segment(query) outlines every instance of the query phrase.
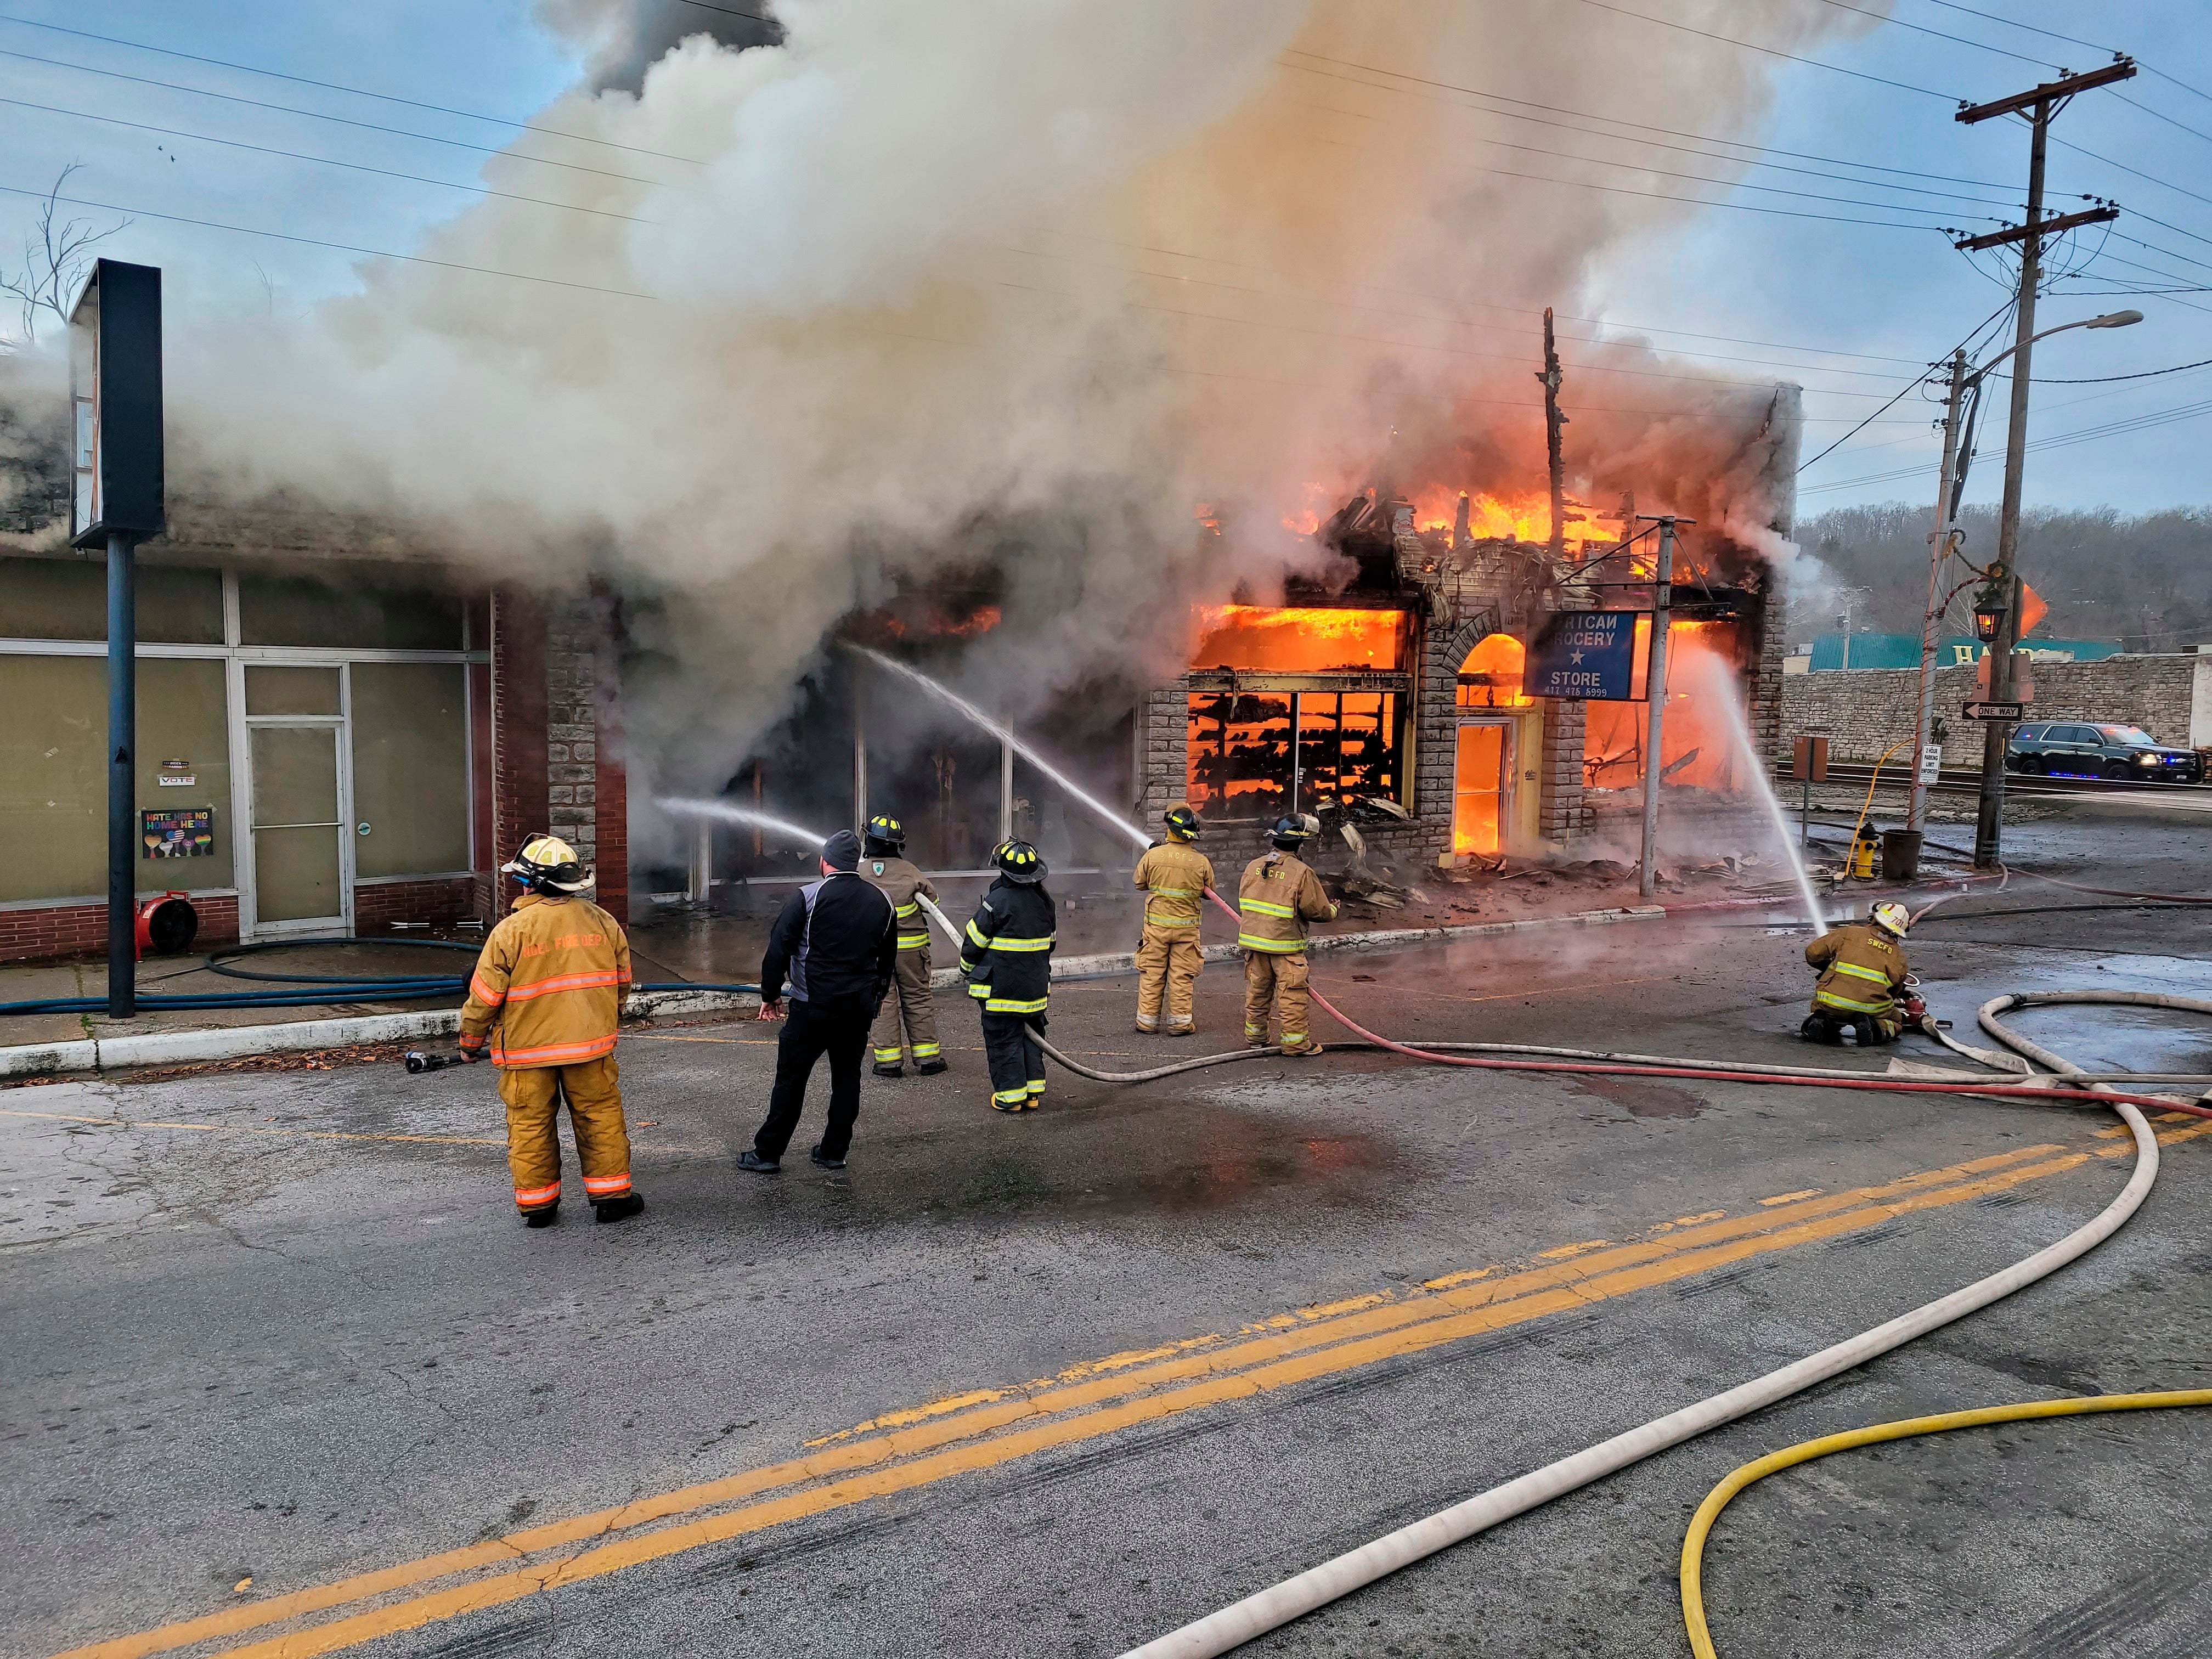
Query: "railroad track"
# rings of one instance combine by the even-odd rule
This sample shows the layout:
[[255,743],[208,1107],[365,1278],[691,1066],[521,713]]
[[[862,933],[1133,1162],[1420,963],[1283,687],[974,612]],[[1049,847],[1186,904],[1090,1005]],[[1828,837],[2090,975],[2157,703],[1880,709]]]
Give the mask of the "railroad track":
[[[2010,794],[2102,796],[2166,801],[2187,800],[2192,805],[2212,805],[2212,784],[2142,783],[2133,781],[2064,776],[2048,776],[2008,772],[2006,787]],[[1869,763],[1831,762],[1828,769],[1827,785],[1865,789],[1875,769]],[[1980,785],[1979,771],[1953,770],[1942,772],[1930,793],[1947,795],[1978,795]],[[1911,783],[1909,769],[1893,765],[1882,768],[1878,794],[1904,793]],[[1775,787],[1786,800],[1790,790],[1802,789],[1802,781],[1790,777],[1785,770],[1776,774]]]

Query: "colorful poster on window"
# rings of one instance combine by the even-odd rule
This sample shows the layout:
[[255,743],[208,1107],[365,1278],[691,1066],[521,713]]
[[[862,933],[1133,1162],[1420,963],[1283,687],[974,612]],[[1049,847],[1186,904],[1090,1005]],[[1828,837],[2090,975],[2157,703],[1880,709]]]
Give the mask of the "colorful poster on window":
[[213,856],[212,808],[178,809],[145,810],[141,811],[143,856],[150,860]]

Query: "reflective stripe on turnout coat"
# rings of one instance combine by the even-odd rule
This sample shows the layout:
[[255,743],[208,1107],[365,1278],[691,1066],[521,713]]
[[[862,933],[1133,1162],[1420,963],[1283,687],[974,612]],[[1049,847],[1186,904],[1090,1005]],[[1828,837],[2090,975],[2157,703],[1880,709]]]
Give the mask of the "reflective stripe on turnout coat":
[[473,1037],[491,1032],[490,1057],[499,1066],[529,1068],[573,1065],[609,1055],[615,1048],[623,1000],[631,979],[630,946],[623,928],[607,912],[584,898],[525,893],[488,936],[473,972],[460,1020],[463,1032]]

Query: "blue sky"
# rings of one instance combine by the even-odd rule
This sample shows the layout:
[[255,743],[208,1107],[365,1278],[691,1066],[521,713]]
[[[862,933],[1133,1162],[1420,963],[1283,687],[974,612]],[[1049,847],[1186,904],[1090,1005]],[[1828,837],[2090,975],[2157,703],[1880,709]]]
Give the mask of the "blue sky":
[[[1752,138],[1789,165],[1863,180],[1753,171],[1742,182],[1851,198],[1870,206],[1711,188],[1713,198],[1846,217],[1923,220],[1930,229],[1901,229],[1711,208],[1613,259],[1598,276],[1607,318],[1685,331],[1656,338],[1686,350],[1782,359],[1785,354],[1689,335],[1788,345],[1808,364],[1814,452],[1841,436],[2003,302],[2003,292],[1931,227],[2005,211],[1903,187],[2017,202],[2027,171],[2026,129],[2008,120],[1962,128],[1942,100],[1811,66],[1774,63],[1775,114]],[[176,311],[267,306],[288,314],[353,285],[353,254],[154,220],[158,211],[400,252],[471,198],[465,192],[20,107],[0,106],[0,185],[42,188],[66,162],[84,162],[71,191],[141,214],[105,251],[165,265]],[[536,27],[523,0],[386,0],[374,6],[302,7],[265,0],[0,0],[0,17],[29,19],[495,116],[526,117],[577,74],[568,51]],[[2051,198],[2105,194],[2134,210],[2115,228],[2165,252],[2113,239],[2077,289],[2173,284],[2111,261],[2130,259],[2211,289],[2212,179],[2212,100],[2147,74],[2118,92],[2197,133],[2092,91],[2060,118],[2057,137],[2110,160],[2054,150]],[[2033,503],[2138,510],[2211,501],[2212,414],[2097,436],[2097,428],[2212,402],[2212,368],[2136,381],[2039,386],[2031,434],[2040,441],[2093,434],[2030,454],[2027,495]],[[483,158],[477,152],[76,71],[0,56],[0,96],[470,185]],[[1895,0],[1893,21],[1810,51],[1837,67],[1978,100],[2026,88],[2058,64],[2088,68],[2104,55],[1921,0]],[[500,145],[514,129],[0,21],[0,52],[105,69],[480,145]],[[2212,359],[2212,291],[2148,297],[2087,292],[2045,298],[2044,324],[2135,305],[2149,320],[2131,330],[2067,334],[2038,350],[2038,380],[2122,374]],[[2179,81],[2212,92],[2212,34],[2202,0],[2124,0],[2090,10],[2051,0],[1973,0],[1980,10],[2128,50]],[[1915,392],[1805,475],[1804,508],[1932,495],[1932,462],[1928,404]],[[1651,124],[1697,133],[1699,116],[1654,86],[1626,89],[1610,106]],[[1995,399],[1968,498],[1994,500],[2002,465],[2002,394]],[[0,250],[12,250],[33,217],[23,196],[0,196]],[[1706,15],[1689,0],[1622,0],[1626,9],[1688,22]],[[1969,37],[2037,63],[1913,33],[1899,21]],[[1655,25],[1594,10],[1590,27],[1651,31]],[[588,151],[544,139],[542,154],[590,159]],[[1773,0],[1778,11],[1830,6],[1833,0]],[[1650,164],[1698,170],[1679,154]]]

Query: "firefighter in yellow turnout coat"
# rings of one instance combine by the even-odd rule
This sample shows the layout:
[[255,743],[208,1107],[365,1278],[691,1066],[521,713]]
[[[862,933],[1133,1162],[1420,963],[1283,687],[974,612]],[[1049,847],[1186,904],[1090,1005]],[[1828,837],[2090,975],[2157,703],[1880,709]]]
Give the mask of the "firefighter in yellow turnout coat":
[[909,1048],[919,1075],[933,1075],[948,1070],[941,1054],[931,994],[931,940],[928,920],[919,901],[936,901],[939,895],[925,876],[902,856],[905,836],[898,820],[879,813],[868,820],[859,874],[884,893],[893,904],[897,933],[895,975],[891,993],[885,997],[870,1035],[874,1075],[895,1079],[903,1075],[902,1060]]
[[631,975],[629,942],[614,918],[580,894],[592,883],[566,842],[543,835],[532,839],[503,870],[527,888],[485,940],[461,1015],[461,1048],[489,1055],[500,1071],[500,1095],[507,1109],[509,1158],[517,1206],[527,1225],[544,1226],[555,1222],[562,1185],[556,1122],[565,1098],[580,1160],[585,1189],[599,1222],[619,1221],[641,1211],[644,1201],[631,1188],[629,1146],[614,1054],[619,1015]]
[[1187,803],[1176,802],[1164,813],[1165,841],[1147,849],[1134,869],[1133,884],[1146,892],[1142,934],[1135,960],[1139,976],[1136,1030],[1146,1035],[1159,1032],[1164,1000],[1167,1036],[1186,1036],[1194,1032],[1194,988],[1203,963],[1200,927],[1205,892],[1214,883],[1213,866],[1194,845],[1200,834],[1199,821]]
[[1902,941],[1911,920],[1904,907],[1891,901],[1875,904],[1866,922],[1845,923],[1809,943],[1804,954],[1809,965],[1820,970],[1809,1012],[1800,1030],[1807,1040],[1831,1043],[1840,1042],[1843,1029],[1854,1028],[1861,1045],[1893,1042],[1903,1028],[1896,998],[1906,983],[1907,965]]
[[1273,852],[1252,861],[1244,872],[1239,888],[1240,945],[1246,955],[1245,1037],[1249,1047],[1266,1048],[1270,1005],[1279,1013],[1283,1054],[1304,1057],[1323,1052],[1309,1033],[1308,964],[1304,952],[1308,922],[1334,920],[1340,907],[1328,898],[1315,872],[1294,854],[1319,829],[1312,816],[1301,814],[1279,820],[1272,834]]

